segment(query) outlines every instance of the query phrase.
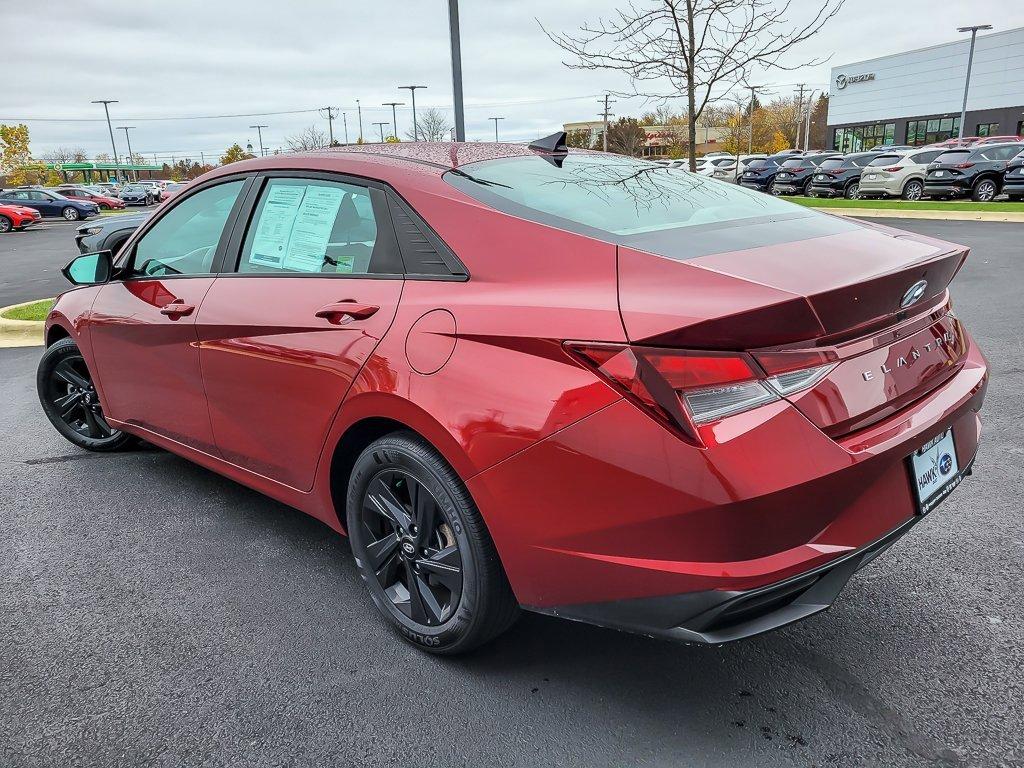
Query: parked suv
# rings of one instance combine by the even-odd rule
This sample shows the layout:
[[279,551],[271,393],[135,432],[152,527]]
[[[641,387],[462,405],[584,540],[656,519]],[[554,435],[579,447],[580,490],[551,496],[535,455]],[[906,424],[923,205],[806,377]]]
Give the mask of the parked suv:
[[928,165],[945,151],[941,149],[927,149],[916,151],[883,154],[872,160],[864,170],[859,181],[859,196],[864,197],[877,197],[898,196],[910,201],[920,200],[924,193],[924,182]]
[[1003,191],[1011,201],[1019,201],[1024,199],[1024,146],[1022,146],[1020,153],[1015,156],[1007,165],[1003,178]]
[[875,151],[870,152],[853,153],[824,160],[813,175],[810,190],[811,196],[822,197],[844,197],[856,200],[859,196],[859,182],[863,170],[868,164],[882,153]]
[[992,201],[1001,191],[1004,173],[1007,169],[1007,163],[1021,151],[1021,143],[1010,143],[969,148],[958,148],[945,151],[929,165],[925,181],[925,194],[930,197],[959,197],[970,196],[974,201]]
[[792,150],[787,152],[774,155],[761,159],[756,159],[747,164],[746,168],[738,178],[738,183],[742,186],[755,189],[759,191],[775,194],[774,186],[777,173],[781,165],[793,155]]
[[791,157],[783,162],[775,178],[775,193],[785,195],[808,195],[811,181],[814,171],[826,159],[841,156],[837,153],[819,153],[796,157]]

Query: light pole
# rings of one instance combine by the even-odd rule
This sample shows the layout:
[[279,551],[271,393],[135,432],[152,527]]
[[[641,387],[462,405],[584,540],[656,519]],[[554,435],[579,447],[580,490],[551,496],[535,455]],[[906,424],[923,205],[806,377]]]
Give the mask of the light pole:
[[357,109],[358,113],[359,131],[359,143],[363,143],[363,127],[361,113],[361,107],[360,100],[356,98]]
[[970,79],[977,32],[980,30],[988,30],[992,29],[992,25],[983,25],[967,26],[958,28],[957,31],[961,33],[971,31],[971,39],[968,60],[965,82],[961,114],[959,124],[959,128],[958,139],[963,139],[966,116],[966,112]]
[[[265,127],[270,127],[266,125],[252,125],[248,127],[257,129],[258,133],[260,152],[261,157],[265,156],[264,147],[262,140],[262,135],[261,130]],[[250,149],[251,152],[251,146]]]
[[408,85],[406,86],[399,86],[399,89],[406,89],[410,90],[411,96],[413,119],[413,127],[414,141],[418,141],[418,127],[416,113],[415,91],[418,89],[424,89],[428,87],[424,85]]
[[342,111],[341,115],[343,119],[344,132],[345,140],[345,144],[348,145],[349,144],[349,140],[347,128],[347,114]]
[[498,135],[498,121],[505,119],[504,117],[490,117],[487,119],[494,121],[495,140],[496,144],[499,140]]
[[[135,126],[119,126],[118,130],[125,130],[126,141],[128,149],[128,165],[132,164],[133,158],[130,142],[129,131],[131,129],[135,129]],[[136,170],[135,176],[135,180],[138,181],[138,173]]]
[[386,120],[381,122],[374,122],[373,125],[378,126],[380,131],[381,143],[384,143],[384,137],[383,126],[390,124]]
[[405,104],[401,102],[386,102],[381,104],[384,106],[392,106],[393,118],[392,124],[393,128],[393,133],[392,135],[396,138],[398,138],[397,134],[397,130],[396,107]]
[[465,142],[462,76],[460,36],[459,27],[458,0],[448,0],[451,59],[453,90],[455,133],[456,142]]
[[[90,103],[99,103],[104,105],[107,123],[113,151],[115,166],[119,165],[119,162],[114,138],[113,129],[111,124],[108,105],[111,103],[118,103],[118,100],[94,100]],[[115,168],[115,178],[120,180],[120,172]]]

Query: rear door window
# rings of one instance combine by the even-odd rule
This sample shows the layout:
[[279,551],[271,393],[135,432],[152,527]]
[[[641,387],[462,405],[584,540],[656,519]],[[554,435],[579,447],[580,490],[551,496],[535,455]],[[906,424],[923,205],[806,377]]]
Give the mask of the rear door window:
[[910,158],[912,163],[921,164],[927,164],[933,162],[942,152],[942,150],[932,150],[930,151],[917,153]]
[[343,275],[392,274],[403,271],[396,266],[394,249],[388,239],[378,239],[378,217],[370,188],[347,182],[288,177],[269,179],[261,194],[244,242],[238,268],[239,273],[260,274],[302,273]]

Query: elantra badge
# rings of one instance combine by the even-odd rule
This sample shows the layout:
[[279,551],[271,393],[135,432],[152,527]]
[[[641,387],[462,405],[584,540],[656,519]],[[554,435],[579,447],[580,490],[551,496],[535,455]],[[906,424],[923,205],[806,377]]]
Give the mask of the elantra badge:
[[923,279],[914,284],[906,291],[901,300],[900,308],[906,308],[920,300],[924,296],[927,286],[927,282]]

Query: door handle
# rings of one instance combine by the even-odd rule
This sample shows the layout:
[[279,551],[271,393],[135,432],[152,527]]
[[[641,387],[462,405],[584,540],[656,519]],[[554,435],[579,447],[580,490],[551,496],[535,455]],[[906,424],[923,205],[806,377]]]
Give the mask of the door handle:
[[365,304],[352,300],[343,300],[323,307],[315,313],[315,317],[326,319],[333,324],[339,324],[344,316],[355,320],[367,319],[379,310],[379,306]]
[[177,317],[190,315],[195,309],[194,305],[187,304],[179,300],[175,300],[159,309],[160,313],[173,318]]

